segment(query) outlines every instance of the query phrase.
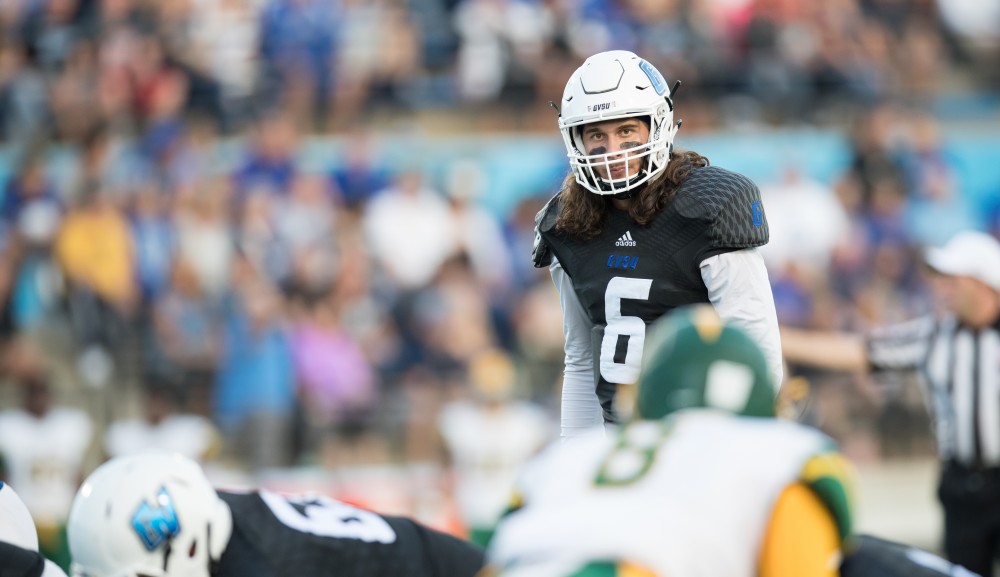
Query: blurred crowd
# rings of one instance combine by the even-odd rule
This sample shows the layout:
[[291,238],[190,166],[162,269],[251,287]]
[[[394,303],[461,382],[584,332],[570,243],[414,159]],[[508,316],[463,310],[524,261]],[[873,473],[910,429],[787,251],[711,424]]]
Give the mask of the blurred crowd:
[[216,131],[240,132],[264,111],[279,107],[311,132],[340,131],[364,115],[467,109],[505,116],[507,128],[543,129],[530,113],[559,98],[565,78],[589,54],[612,48],[634,50],[668,73],[668,82],[683,79],[688,123],[762,119],[769,122],[830,122],[847,110],[891,97],[924,104],[943,91],[981,88],[997,81],[997,2],[968,0],[840,0],[820,3],[779,0],[177,0],[5,0],[0,9],[0,133],[6,141],[39,138],[80,146],[97,125],[140,139],[154,155],[179,138],[184,118],[202,118]]
[[[517,385],[502,388],[555,418],[562,363],[561,312],[546,271],[530,267],[533,215],[548,198],[532,195],[505,215],[482,208],[485,172],[475,161],[455,161],[443,175],[430,175],[415,162],[397,167],[378,155],[376,143],[402,119],[431,116],[448,131],[485,127],[557,135],[548,100],[558,100],[567,75],[589,54],[614,47],[634,50],[683,83],[685,130],[817,124],[845,130],[850,144],[851,166],[831,184],[812,181],[790,161],[781,181],[761,183],[774,239],[766,252],[781,320],[793,326],[856,328],[907,317],[927,306],[914,251],[950,228],[990,224],[963,198],[941,144],[937,119],[922,111],[944,93],[994,90],[1000,21],[997,2],[912,0],[580,0],[5,0],[0,3],[0,153],[8,172],[0,175],[0,364],[9,383],[0,415],[0,449],[7,472],[26,471],[67,488],[97,459],[157,444],[203,459],[225,458],[252,471],[302,464],[438,461],[440,416],[449,403],[475,398],[482,362],[512,364]],[[854,413],[899,408],[898,428],[920,418],[905,399],[910,388],[888,386],[834,415],[817,416],[837,436],[851,436]],[[335,165],[303,166],[299,153],[319,135],[346,143]],[[815,376],[815,391],[844,391]],[[15,483],[27,502],[35,481]]]

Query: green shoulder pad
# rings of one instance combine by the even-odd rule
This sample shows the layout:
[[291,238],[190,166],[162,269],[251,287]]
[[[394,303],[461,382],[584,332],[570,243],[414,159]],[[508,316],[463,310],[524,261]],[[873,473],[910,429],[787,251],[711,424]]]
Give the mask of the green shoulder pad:
[[804,465],[801,472],[801,480],[820,497],[834,517],[841,539],[846,539],[853,531],[853,512],[855,489],[855,476],[853,467],[839,452],[831,451],[814,455]]

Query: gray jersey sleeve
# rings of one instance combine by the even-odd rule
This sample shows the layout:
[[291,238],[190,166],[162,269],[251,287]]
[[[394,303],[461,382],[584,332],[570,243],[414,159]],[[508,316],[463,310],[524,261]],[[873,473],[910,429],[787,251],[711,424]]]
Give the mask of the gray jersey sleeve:
[[564,322],[564,343],[565,360],[561,407],[561,437],[574,437],[591,428],[603,425],[603,412],[596,393],[593,353],[590,336],[592,325],[574,290],[572,280],[565,272],[557,260],[553,258],[549,268],[552,279],[559,293]]
[[776,388],[783,383],[783,366],[780,336],[774,301],[767,270],[760,252],[753,248],[713,256],[701,262],[702,277],[708,290],[709,299],[722,319],[744,330],[759,344],[767,359],[771,376]]

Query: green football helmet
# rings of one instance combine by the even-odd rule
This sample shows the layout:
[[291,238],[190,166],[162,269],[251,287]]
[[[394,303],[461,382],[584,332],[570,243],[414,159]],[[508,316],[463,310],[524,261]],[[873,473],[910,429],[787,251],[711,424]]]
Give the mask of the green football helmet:
[[721,409],[735,414],[763,417],[775,417],[777,386],[772,382],[763,352],[747,333],[734,326],[725,324],[710,305],[695,305],[677,309],[658,321],[650,329],[637,384],[636,417],[644,419],[658,419],[682,409],[701,407]]

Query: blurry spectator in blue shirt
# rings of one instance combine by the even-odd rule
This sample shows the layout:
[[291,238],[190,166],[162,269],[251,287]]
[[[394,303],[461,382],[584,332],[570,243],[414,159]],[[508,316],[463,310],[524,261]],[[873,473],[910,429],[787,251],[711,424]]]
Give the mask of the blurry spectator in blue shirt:
[[168,207],[168,200],[163,192],[153,186],[147,186],[137,193],[132,203],[131,224],[135,250],[135,270],[143,303],[149,303],[165,292],[169,285],[171,263],[176,247],[176,235]]
[[296,390],[294,378],[294,367],[282,303],[277,292],[246,269],[245,262],[233,283],[240,290],[231,303],[226,314],[223,341],[216,382],[215,415],[232,452],[244,458],[251,470],[287,465],[289,461]]
[[234,175],[236,203],[242,203],[248,193],[252,190],[265,188],[277,195],[285,195],[289,189],[296,170],[294,159],[298,136],[295,127],[287,117],[275,114],[262,119],[256,127],[256,132],[247,154],[246,160]]
[[12,317],[17,327],[23,328],[36,326],[55,305],[55,269],[51,259],[52,242],[62,220],[64,209],[52,186],[44,174],[42,160],[35,156],[29,156],[15,178],[11,180],[6,188],[0,208],[0,216],[15,242],[13,248],[14,293],[12,297]]
[[898,155],[908,193],[907,220],[915,241],[923,245],[941,245],[959,231],[980,227],[979,215],[970,201],[959,193],[959,182],[953,162],[946,152],[942,135],[935,119],[928,114],[913,114],[909,123],[907,144]]
[[208,392],[214,379],[216,365],[218,360],[222,319],[219,304],[203,290],[190,263],[178,257],[173,263],[169,288],[157,301],[153,313],[153,326],[155,338],[150,367],[173,382],[188,404],[189,408],[200,414],[210,415]]
[[49,95],[45,79],[35,66],[26,46],[16,42],[11,38],[3,38],[5,32],[0,29],[0,140],[30,139],[46,127],[47,120]]
[[334,190],[343,206],[349,209],[358,209],[378,192],[388,187],[392,180],[391,171],[380,163],[379,157],[375,153],[371,135],[361,127],[354,127],[345,138],[346,145],[342,161],[330,171],[330,177]]
[[334,80],[335,51],[338,43],[337,33],[341,9],[339,2],[331,0],[272,0],[264,9],[261,16],[260,52],[265,64],[267,74],[279,83],[270,82],[266,84],[282,86],[287,92],[292,84],[305,84],[312,88],[316,103],[327,103]]
[[278,227],[279,203],[265,188],[252,191],[246,196],[239,213],[237,225],[236,245],[248,264],[275,285],[285,287],[290,280],[293,268],[293,258],[292,247],[287,238],[283,237]]
[[44,208],[46,212],[53,210],[61,212],[60,204],[54,189],[47,180],[44,171],[44,166],[41,158],[32,156],[27,158],[15,177],[9,181],[5,189],[0,206],[0,215],[9,225],[18,226],[22,217],[31,218],[30,213]]
[[181,143],[186,130],[182,115],[187,97],[189,83],[186,77],[178,71],[170,70],[162,73],[149,89],[150,91],[145,131],[141,136],[138,143],[139,150],[153,163],[164,164],[169,160],[170,153]]

